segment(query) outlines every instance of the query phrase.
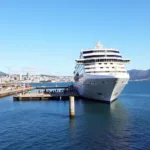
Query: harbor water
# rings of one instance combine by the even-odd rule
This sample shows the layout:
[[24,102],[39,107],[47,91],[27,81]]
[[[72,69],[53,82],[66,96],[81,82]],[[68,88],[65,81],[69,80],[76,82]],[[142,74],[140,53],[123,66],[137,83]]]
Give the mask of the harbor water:
[[[69,101],[42,101],[14,102],[13,97],[11,96],[0,99],[0,150],[27,150],[72,150],[101,150],[149,150],[150,148],[150,82],[146,81],[142,81],[140,82],[130,82],[120,96],[118,100],[114,102],[110,105],[97,102],[90,101],[84,100],[79,100],[75,101],[75,108],[76,114],[75,118],[71,119],[69,117]],[[45,86],[48,84],[39,84]],[[34,84],[33,86],[38,86]]]

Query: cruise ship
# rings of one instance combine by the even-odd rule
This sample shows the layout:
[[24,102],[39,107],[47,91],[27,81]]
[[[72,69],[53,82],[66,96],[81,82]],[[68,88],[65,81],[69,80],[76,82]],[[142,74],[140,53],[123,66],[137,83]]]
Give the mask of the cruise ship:
[[125,67],[125,64],[130,62],[130,60],[128,59],[123,59],[119,51],[119,50],[112,48],[104,48],[102,44],[101,44],[99,40],[95,48],[90,49],[82,50],[80,54],[80,59],[76,60],[76,64],[74,73],[75,87],[77,90],[80,96],[81,96],[88,99],[100,101],[110,103],[118,98],[119,94],[120,95],[124,88],[128,83],[130,77]]

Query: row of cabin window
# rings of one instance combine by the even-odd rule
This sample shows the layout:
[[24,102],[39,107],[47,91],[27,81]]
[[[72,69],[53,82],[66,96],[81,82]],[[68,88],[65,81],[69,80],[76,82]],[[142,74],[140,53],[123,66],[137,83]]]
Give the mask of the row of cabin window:
[[[87,69],[97,69],[99,67],[91,67],[89,68],[84,68]],[[123,67],[118,67],[115,69],[126,69]],[[100,67],[101,69],[105,68],[109,69],[110,67]],[[116,67],[112,67],[114,69]]]
[[85,54],[94,53],[101,52],[108,52],[119,53],[119,51],[109,50],[98,50],[94,51],[86,51],[82,53]]
[[[106,64],[110,65],[108,64],[113,65],[113,63],[104,63],[102,64],[108,65]],[[114,64],[116,65],[124,65],[122,64]],[[101,65],[102,63],[98,63]]]
[[122,56],[116,55],[93,55],[91,56],[84,56],[85,60],[87,58],[100,57],[117,57],[122,58]]
[[[106,64],[111,65],[112,65],[115,63],[99,63],[99,65],[104,65],[102,64],[108,65]],[[85,66],[94,65],[96,64],[84,64]],[[116,65],[122,65],[124,64],[114,64]]]
[[117,72],[126,73],[126,71],[114,71],[116,72],[112,71],[89,71],[85,73],[110,73],[108,72],[114,73],[112,72],[116,73]]
[[129,60],[115,59],[96,59],[98,60],[93,59],[95,60],[90,60],[78,61],[78,63],[89,63],[102,62],[109,62],[107,61],[111,62],[109,61],[116,62],[129,62]]

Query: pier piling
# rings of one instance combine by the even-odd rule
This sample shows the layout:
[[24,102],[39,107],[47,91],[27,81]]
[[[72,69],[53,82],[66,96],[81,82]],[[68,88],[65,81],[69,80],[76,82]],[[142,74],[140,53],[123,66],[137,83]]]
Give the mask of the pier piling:
[[21,95],[19,98],[19,101],[23,100],[22,99]]
[[72,96],[70,96],[69,105],[69,112],[70,118],[73,118],[75,115],[75,108],[74,97]]

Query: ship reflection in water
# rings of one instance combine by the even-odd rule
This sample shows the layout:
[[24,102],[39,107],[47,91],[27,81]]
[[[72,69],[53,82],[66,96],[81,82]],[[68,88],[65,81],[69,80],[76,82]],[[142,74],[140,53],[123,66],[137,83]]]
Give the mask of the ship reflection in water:
[[[85,149],[87,146],[93,148],[98,148],[98,147],[111,149],[112,144],[114,149],[125,148],[129,146],[128,143],[128,139],[130,139],[130,135],[131,135],[130,131],[128,130],[129,122],[129,116],[127,111],[124,107],[119,100],[118,100],[114,102],[110,105],[91,101],[87,101],[85,100],[83,101],[77,102],[76,111],[78,112],[76,118],[72,120],[70,120],[70,128],[71,136],[73,144],[77,149],[80,148]],[[75,138],[75,142],[73,142],[74,140]]]

